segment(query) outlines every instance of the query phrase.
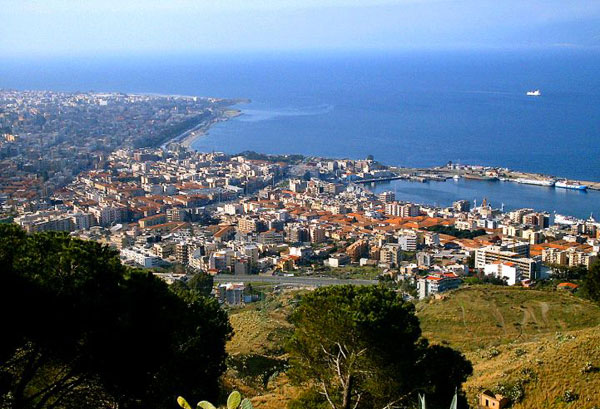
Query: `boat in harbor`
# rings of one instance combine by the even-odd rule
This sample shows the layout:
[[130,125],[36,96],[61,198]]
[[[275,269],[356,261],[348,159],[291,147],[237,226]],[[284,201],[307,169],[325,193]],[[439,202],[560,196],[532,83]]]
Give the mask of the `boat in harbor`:
[[523,178],[519,178],[515,180],[517,183],[541,186],[551,187],[555,185],[555,180],[549,179],[533,179]]
[[541,91],[538,89],[530,91],[529,91],[525,94],[528,96],[541,96]]
[[567,216],[555,213],[554,216],[554,223],[556,224],[569,225],[574,225],[582,222],[581,220],[571,216]]
[[555,187],[576,190],[585,190],[587,189],[587,185],[585,185],[570,181],[566,180],[561,180],[563,181],[558,181],[555,183]]

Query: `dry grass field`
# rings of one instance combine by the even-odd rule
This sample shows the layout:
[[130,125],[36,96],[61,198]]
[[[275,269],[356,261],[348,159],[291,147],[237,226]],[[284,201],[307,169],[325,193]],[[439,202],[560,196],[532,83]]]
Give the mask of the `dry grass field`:
[[[492,286],[471,286],[449,293],[444,298],[417,303],[417,310],[424,336],[434,343],[446,344],[462,351],[473,364],[474,372],[464,386],[470,401],[474,403],[479,391],[503,386],[522,396],[521,401],[512,405],[514,409],[574,408],[581,409],[600,408],[600,345],[600,307],[567,293]],[[285,353],[283,347],[291,329],[287,316],[297,302],[296,292],[269,297],[264,301],[231,312],[230,318],[236,334],[227,346],[232,362],[251,357],[228,372],[224,382],[232,388],[237,388],[247,396],[255,396],[252,400],[256,407],[262,409],[285,408],[288,401],[298,395],[299,390],[289,384],[284,372]],[[243,365],[247,362],[258,370],[250,371]]]
[[[597,305],[562,291],[547,291],[491,286],[475,286],[464,288],[446,295],[443,299],[424,301],[416,305],[424,335],[432,342],[447,344],[462,351],[473,364],[474,372],[464,387],[473,405],[478,391],[502,385],[513,387],[518,383],[523,394],[522,402],[513,404],[514,409],[572,408],[584,409],[600,408],[600,337],[600,309]],[[571,402],[565,402],[565,395],[569,390],[576,399]]]

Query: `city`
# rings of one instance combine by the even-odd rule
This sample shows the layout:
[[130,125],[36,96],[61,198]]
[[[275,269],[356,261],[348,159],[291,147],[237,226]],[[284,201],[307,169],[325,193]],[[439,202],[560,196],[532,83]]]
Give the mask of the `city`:
[[587,0],[460,0],[231,0],[214,2],[183,0],[0,0],[0,384],[0,409],[600,409],[600,3]]
[[[118,249],[124,262],[139,267],[159,269],[159,274],[169,280],[184,279],[186,273],[202,272],[230,277],[232,281],[242,281],[247,274],[274,275],[299,276],[343,276],[373,280],[387,278],[416,287],[421,298],[458,287],[475,269],[513,285],[529,285],[550,276],[552,267],[590,267],[598,258],[600,247],[600,223],[570,218],[550,224],[550,215],[533,209],[519,209],[506,212],[491,207],[483,197],[479,206],[459,199],[449,209],[397,201],[392,190],[375,195],[367,188],[370,181],[398,177],[394,170],[373,160],[340,160],[252,154],[197,153],[174,141],[161,148],[134,148],[136,137],[129,132],[105,141],[100,154],[87,143],[73,146],[68,137],[41,143],[27,121],[5,138],[4,151],[19,174],[5,167],[3,191],[3,211],[28,232],[65,231],[76,237],[96,241]],[[155,97],[133,97],[117,94],[84,99],[83,105],[151,104]],[[37,93],[20,97],[11,94],[23,111],[36,113],[28,104],[52,111],[52,93]],[[139,135],[160,133],[152,127],[157,116],[168,124],[170,116],[161,110],[147,112],[140,108],[139,115],[147,115],[148,128],[138,129]],[[47,196],[41,196],[37,183],[14,191],[10,189],[46,171],[41,183]],[[83,95],[59,95],[55,106],[77,106]],[[75,134],[93,135],[113,131],[83,123]],[[201,112],[214,100],[187,98],[178,103],[194,105],[199,99]],[[60,155],[73,155],[88,158],[86,165]],[[114,110],[102,113],[111,120]],[[160,104],[174,102],[169,97]],[[15,117],[4,113],[4,120]],[[13,140],[24,141],[15,147]],[[51,154],[39,155],[40,149]]]

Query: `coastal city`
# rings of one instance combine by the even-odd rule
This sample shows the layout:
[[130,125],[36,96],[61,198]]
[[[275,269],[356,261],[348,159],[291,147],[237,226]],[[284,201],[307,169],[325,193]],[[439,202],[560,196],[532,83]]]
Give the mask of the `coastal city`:
[[600,30],[600,1],[278,0],[135,0],[0,0],[0,290],[0,409],[600,409]]
[[426,170],[389,167],[370,158],[359,160],[261,154],[249,152],[233,155],[216,152],[194,152],[183,140],[190,130],[224,119],[225,110],[233,102],[192,97],[164,97],[117,94],[30,92],[2,91],[0,119],[2,125],[0,199],[3,220],[18,223],[26,232],[65,231],[73,236],[106,244],[118,250],[124,263],[151,270],[169,282],[187,279],[199,271],[214,276],[220,285],[215,293],[221,301],[235,304],[244,303],[244,282],[255,276],[282,286],[319,287],[346,279],[348,283],[367,284],[387,280],[403,284],[407,296],[423,298],[459,287],[466,277],[477,276],[504,281],[509,285],[529,286],[552,275],[554,268],[589,266],[598,260],[600,249],[600,224],[592,218],[584,221],[567,215],[554,215],[529,208],[506,210],[492,207],[484,197],[474,203],[458,198],[449,208],[406,202],[392,190],[374,194],[370,188],[375,183],[400,178],[416,182],[461,177],[476,179],[503,178],[521,183],[548,184],[582,190],[589,186],[567,181],[556,181],[496,168],[450,164]]
[[200,130],[210,125],[232,101],[207,98],[176,96],[138,95],[115,93],[67,93],[47,91],[0,90],[0,195],[8,194],[11,200],[26,201],[49,197],[55,190],[63,187],[81,172],[95,167],[102,166],[108,155],[118,147],[157,146],[189,130]]

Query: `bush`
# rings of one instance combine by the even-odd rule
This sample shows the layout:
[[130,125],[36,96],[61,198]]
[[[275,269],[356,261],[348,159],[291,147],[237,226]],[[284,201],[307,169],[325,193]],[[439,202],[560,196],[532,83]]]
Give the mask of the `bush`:
[[581,373],[584,374],[596,372],[598,371],[598,368],[588,361],[584,365],[581,369]]
[[493,393],[500,394],[508,398],[515,403],[521,402],[525,395],[524,387],[521,381],[516,382],[511,384],[512,383],[499,384],[494,388]]
[[301,394],[298,398],[293,400],[288,403],[288,409],[329,409],[329,405],[326,400],[324,396],[314,389],[309,389]]
[[501,352],[496,348],[494,347],[492,347],[482,352],[481,356],[484,358],[489,359],[493,358],[499,355],[500,355]]
[[562,401],[568,403],[576,401],[579,397],[579,395],[570,389],[564,392],[562,397]]
[[523,350],[525,349],[517,348],[514,352],[515,356],[517,357],[521,357],[527,354],[527,351]]

